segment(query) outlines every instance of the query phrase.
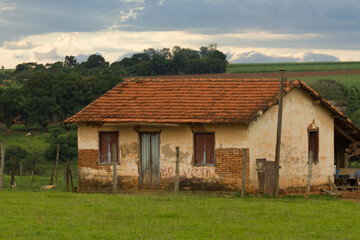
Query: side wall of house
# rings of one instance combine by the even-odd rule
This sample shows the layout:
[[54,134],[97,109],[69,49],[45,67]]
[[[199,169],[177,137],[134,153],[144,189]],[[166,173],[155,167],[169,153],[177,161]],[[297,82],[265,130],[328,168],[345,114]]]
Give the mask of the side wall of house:
[[[279,173],[280,177],[279,188],[290,192],[300,193],[304,191],[307,182],[308,164],[308,127],[313,121],[319,129],[319,163],[313,165],[311,186],[315,186],[311,190],[315,190],[323,185],[328,184],[328,176],[333,177],[334,167],[334,122],[333,118],[328,110],[320,104],[318,104],[309,96],[300,89],[295,89],[284,97],[282,128],[281,150],[280,155],[280,169]],[[265,158],[269,161],[275,161],[275,149],[277,122],[278,106],[274,106],[266,112],[249,126],[249,148],[251,149],[250,172],[250,184],[252,190],[256,190],[258,185],[256,163],[256,158]]]
[[[177,127],[170,127],[162,126],[158,127],[148,126],[119,126],[93,127],[80,124],[78,128],[79,168],[79,190],[84,192],[103,191],[111,191],[112,183],[112,166],[99,164],[99,131],[119,131],[119,157],[120,163],[117,167],[118,179],[118,186],[121,188],[139,188],[139,132],[160,132],[160,182],[161,188],[169,189],[174,187],[175,178],[176,146],[179,146],[180,152],[180,188],[203,189],[214,190],[237,189],[241,189],[241,182],[243,154],[243,149],[247,150],[247,178],[249,181],[249,152],[247,138],[248,131],[247,126],[241,125],[191,125],[184,124]],[[215,166],[194,166],[194,132],[215,132]]]

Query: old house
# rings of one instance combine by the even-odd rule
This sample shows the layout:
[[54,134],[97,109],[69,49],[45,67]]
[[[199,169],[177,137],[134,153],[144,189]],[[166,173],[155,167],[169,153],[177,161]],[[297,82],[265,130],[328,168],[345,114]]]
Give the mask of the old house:
[[[242,171],[247,171],[247,191],[255,191],[266,182],[266,187],[271,181],[275,150],[278,105],[279,81],[275,79],[269,80],[247,79],[139,79],[121,83],[70,118],[65,122],[78,124],[78,155],[79,191],[110,191],[112,184],[112,161],[117,160],[118,188],[173,188],[175,179],[176,146],[180,148],[180,188],[220,190],[241,189],[241,181]],[[309,152],[313,153],[312,187],[313,191],[328,184],[329,178],[334,178],[334,164],[342,164],[341,149],[351,142],[360,140],[360,131],[343,114],[304,83],[300,81],[285,82],[285,88],[280,166],[280,189],[287,192],[305,190]],[[245,149],[246,154],[247,168],[242,170],[243,154]],[[261,172],[261,163],[267,165],[265,177]]]

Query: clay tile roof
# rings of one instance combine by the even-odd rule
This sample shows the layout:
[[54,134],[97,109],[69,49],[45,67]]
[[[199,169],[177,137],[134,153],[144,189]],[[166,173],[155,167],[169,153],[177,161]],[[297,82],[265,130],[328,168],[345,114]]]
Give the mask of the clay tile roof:
[[69,123],[74,122],[90,122],[113,123],[132,122],[155,123],[247,123],[262,109],[268,108],[270,102],[272,102],[274,97],[279,92],[279,84],[277,79],[264,80],[254,79],[198,79],[141,79],[129,81],[119,84],[102,96],[83,109],[74,116],[64,121]]
[[[249,123],[272,106],[277,104],[279,91],[279,83],[278,79],[232,79],[186,78],[182,79],[178,78],[160,79],[148,78],[150,79],[133,79],[119,84],[64,122],[71,123],[75,122],[118,123],[135,122],[144,123]],[[339,116],[352,125],[350,121],[344,115],[307,85],[300,81],[297,80],[285,83],[284,90],[285,95],[295,88],[301,88],[314,98],[318,100],[335,115]]]

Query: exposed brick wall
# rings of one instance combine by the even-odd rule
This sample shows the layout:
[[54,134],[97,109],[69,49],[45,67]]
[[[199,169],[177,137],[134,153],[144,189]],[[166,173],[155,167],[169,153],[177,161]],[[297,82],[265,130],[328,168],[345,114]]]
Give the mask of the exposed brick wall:
[[[239,148],[217,148],[216,151],[216,167],[215,172],[220,176],[218,177],[233,179],[240,179],[240,183],[241,181],[242,176],[243,158],[243,149]],[[246,183],[248,184],[250,180],[249,153],[249,149],[246,149],[247,153],[247,155],[246,162],[247,160],[246,169]]]
[[98,150],[90,149],[79,149],[78,152],[78,166],[79,168],[83,167],[87,167],[93,169],[101,170],[105,170],[110,173],[111,171],[112,173],[112,165],[100,165],[99,162],[99,152]]

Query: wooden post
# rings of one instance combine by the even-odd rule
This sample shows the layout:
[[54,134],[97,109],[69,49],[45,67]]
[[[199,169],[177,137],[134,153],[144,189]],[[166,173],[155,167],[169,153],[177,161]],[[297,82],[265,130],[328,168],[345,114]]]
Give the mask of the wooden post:
[[34,167],[32,173],[31,188],[33,185],[34,179],[36,167],[36,159],[34,159]]
[[176,150],[176,160],[175,175],[175,191],[176,193],[179,192],[179,148],[177,145]]
[[0,172],[0,190],[2,190],[3,186],[3,174],[5,163],[5,142],[3,141],[1,141],[1,155]]
[[12,186],[15,181],[15,168],[16,160],[14,156],[10,159],[12,159],[12,164],[11,179],[11,184]]
[[243,158],[242,175],[242,179],[241,194],[241,198],[243,199],[245,198],[246,184],[246,168],[247,150],[245,149],[243,149]]
[[55,186],[59,185],[58,184],[57,174],[58,170],[59,158],[59,154],[60,146],[61,145],[57,144],[57,148],[56,159],[55,174]]
[[310,151],[308,162],[308,169],[307,184],[306,188],[305,199],[308,199],[308,197],[310,190],[311,183],[312,171],[313,157],[313,153],[314,152]]
[[49,185],[53,185],[54,171],[54,161],[52,164],[52,169],[50,183]]
[[70,168],[69,171],[68,170],[69,174],[69,175],[71,186],[72,192],[75,192],[75,188],[73,182],[72,172]]
[[20,162],[20,179],[22,179],[23,171],[23,164],[24,163]]
[[69,158],[67,158],[66,167],[66,190],[68,193],[69,189]]
[[67,174],[66,163],[64,166],[64,180],[66,183],[66,178]]
[[116,144],[113,144],[113,194],[117,194],[117,166],[116,151],[117,153],[116,148]]
[[280,152],[281,138],[282,120],[283,100],[283,91],[284,77],[284,73],[287,69],[280,69],[280,75],[281,73],[280,82],[280,87],[279,100],[278,113],[277,132],[276,144],[275,157],[275,187],[273,196],[278,198],[279,182],[279,178],[280,158]]

